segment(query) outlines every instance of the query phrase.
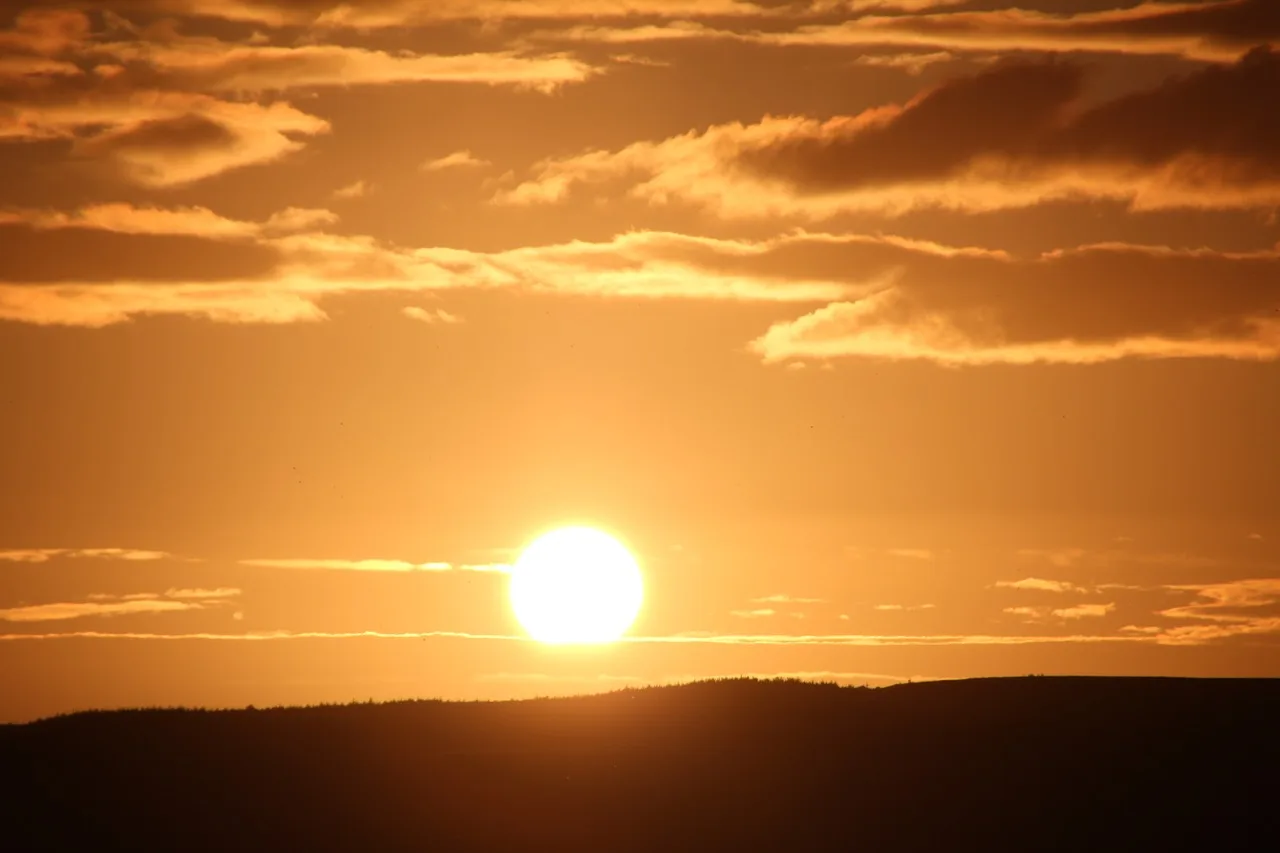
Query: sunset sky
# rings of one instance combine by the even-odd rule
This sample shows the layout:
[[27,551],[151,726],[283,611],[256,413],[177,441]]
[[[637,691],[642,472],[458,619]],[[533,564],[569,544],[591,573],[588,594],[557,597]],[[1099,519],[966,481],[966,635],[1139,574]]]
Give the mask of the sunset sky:
[[[115,0],[78,3],[7,2],[0,18],[0,722],[90,707],[189,704],[228,706],[416,697],[505,698],[736,674],[793,675],[879,685],[912,679],[1032,673],[1280,676],[1280,2],[1251,0],[1126,5],[1120,0],[651,0]],[[508,566],[535,535],[564,524],[593,524],[624,541],[643,569],[647,601],[624,643],[549,647],[526,637],[507,603]]]

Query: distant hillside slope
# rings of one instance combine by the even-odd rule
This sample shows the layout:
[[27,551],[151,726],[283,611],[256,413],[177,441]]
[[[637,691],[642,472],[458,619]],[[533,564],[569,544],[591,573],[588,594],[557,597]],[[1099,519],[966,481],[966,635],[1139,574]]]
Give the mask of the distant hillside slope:
[[850,851],[1203,851],[1280,849],[1280,681],[1069,678],[1048,677],[924,683],[877,689],[735,679],[596,696],[497,703],[420,702],[223,712],[176,710],[85,713],[0,729],[0,849],[8,851],[219,851],[368,851],[666,853]]

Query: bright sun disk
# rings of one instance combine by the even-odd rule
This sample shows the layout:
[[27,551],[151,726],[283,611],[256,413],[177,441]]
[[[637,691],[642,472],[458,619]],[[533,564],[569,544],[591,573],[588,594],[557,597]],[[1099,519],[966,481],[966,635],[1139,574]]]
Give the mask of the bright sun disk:
[[511,602],[518,621],[534,639],[547,643],[601,643],[618,639],[634,621],[643,600],[643,585],[639,568],[634,558],[622,544],[607,534],[590,527],[565,527],[543,534],[525,549],[513,567],[509,589]]

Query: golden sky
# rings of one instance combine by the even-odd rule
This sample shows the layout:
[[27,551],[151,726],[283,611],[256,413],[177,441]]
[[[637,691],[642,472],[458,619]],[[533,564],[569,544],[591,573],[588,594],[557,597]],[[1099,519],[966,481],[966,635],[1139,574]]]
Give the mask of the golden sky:
[[[635,0],[125,0],[18,3],[0,10],[0,692],[0,720],[115,705],[290,703],[418,696],[506,698],[731,674],[804,674],[854,683],[1025,673],[1280,675],[1280,10],[1275,0],[1126,4],[1119,0]],[[647,602],[624,643],[585,648],[548,647],[524,638],[506,600],[507,570],[522,546],[542,531],[573,522],[599,526],[625,541],[644,569]]]

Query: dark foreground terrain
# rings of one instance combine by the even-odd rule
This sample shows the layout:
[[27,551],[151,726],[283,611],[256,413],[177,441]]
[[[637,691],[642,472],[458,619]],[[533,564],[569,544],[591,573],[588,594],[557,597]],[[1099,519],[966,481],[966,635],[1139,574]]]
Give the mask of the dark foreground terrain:
[[0,730],[0,849],[7,851],[217,851],[227,853],[303,851],[785,851],[1069,851],[1280,850],[1280,681],[1066,678],[1032,678],[913,684],[880,689],[740,680],[626,691],[601,696],[499,703],[423,702],[221,712],[174,710],[83,713]]

